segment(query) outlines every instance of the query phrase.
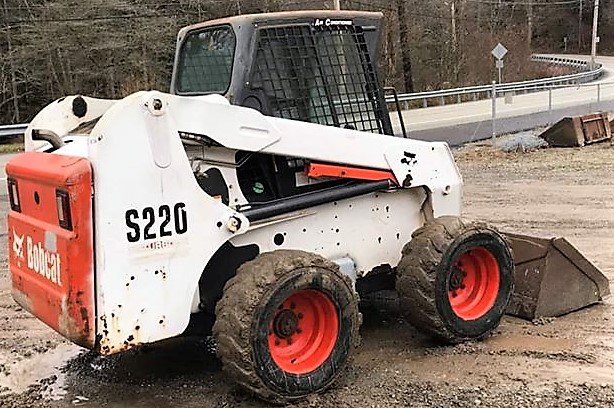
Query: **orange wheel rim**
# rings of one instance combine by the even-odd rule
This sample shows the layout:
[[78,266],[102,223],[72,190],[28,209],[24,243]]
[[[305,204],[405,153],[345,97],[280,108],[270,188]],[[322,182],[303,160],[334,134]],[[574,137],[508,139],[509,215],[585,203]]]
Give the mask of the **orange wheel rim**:
[[498,295],[500,284],[500,269],[496,258],[486,247],[475,247],[462,254],[454,264],[448,287],[448,298],[453,312],[460,318],[467,321],[482,318],[494,305]]
[[339,318],[337,309],[329,296],[319,291],[311,289],[307,289],[294,293],[282,302],[279,306],[269,324],[268,344],[270,353],[273,360],[283,371],[293,374],[304,374],[314,371],[324,363],[331,355],[337,340],[339,329]]

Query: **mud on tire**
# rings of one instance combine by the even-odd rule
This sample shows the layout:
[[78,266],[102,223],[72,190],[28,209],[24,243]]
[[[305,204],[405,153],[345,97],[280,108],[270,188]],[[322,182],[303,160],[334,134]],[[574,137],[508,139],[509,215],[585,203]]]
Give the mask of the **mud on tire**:
[[399,294],[401,310],[416,328],[450,343],[457,343],[467,340],[484,338],[498,326],[510,299],[513,288],[513,260],[510,248],[503,236],[495,229],[479,223],[464,224],[459,217],[440,217],[426,224],[414,232],[411,241],[402,249],[402,258],[398,266],[396,287]]
[[[212,331],[218,345],[218,355],[222,361],[224,371],[240,385],[263,399],[277,403],[288,403],[310,394],[322,391],[331,385],[343,367],[351,351],[358,346],[360,319],[357,296],[349,279],[340,273],[337,265],[317,255],[301,251],[281,250],[262,254],[241,266],[234,277],[225,284],[223,297],[216,306],[216,321]],[[316,349],[315,354],[307,349]]]

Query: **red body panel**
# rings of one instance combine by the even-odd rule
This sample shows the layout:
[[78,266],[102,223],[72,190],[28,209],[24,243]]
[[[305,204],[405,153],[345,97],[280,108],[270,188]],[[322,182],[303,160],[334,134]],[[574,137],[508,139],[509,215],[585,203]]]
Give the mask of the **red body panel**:
[[309,163],[306,167],[305,173],[310,177],[314,178],[327,177],[347,178],[351,179],[377,181],[382,180],[389,180],[398,185],[398,183],[392,171],[378,170],[374,169],[336,165],[317,163]]
[[[18,303],[65,337],[84,347],[93,348],[95,344],[95,316],[92,214],[92,170],[89,162],[83,158],[43,153],[27,152],[16,157],[6,165],[7,176],[17,183],[20,211],[10,210],[8,217],[9,264],[13,288],[13,296]],[[56,190],[68,192],[72,230],[60,228]]]

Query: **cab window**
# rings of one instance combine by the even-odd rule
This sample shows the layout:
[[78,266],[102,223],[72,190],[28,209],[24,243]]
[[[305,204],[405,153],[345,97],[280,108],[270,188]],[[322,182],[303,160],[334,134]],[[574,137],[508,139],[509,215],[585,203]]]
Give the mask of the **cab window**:
[[181,46],[179,57],[177,84],[178,93],[187,94],[206,94],[215,93],[224,94],[230,86],[233,62],[236,43],[234,32],[230,26],[220,26],[190,32]]

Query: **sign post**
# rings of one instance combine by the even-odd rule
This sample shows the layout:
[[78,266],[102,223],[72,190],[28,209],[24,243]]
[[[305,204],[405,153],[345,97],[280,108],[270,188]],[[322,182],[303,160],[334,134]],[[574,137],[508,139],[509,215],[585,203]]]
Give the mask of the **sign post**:
[[598,29],[599,7],[599,0],[595,0],[594,7],[593,23],[592,42],[591,52],[590,69],[593,70],[596,68],[595,60],[597,49],[597,45],[600,40],[598,34]]
[[508,51],[501,43],[497,43],[499,44],[491,51],[491,53],[496,59],[496,67],[498,70],[499,83],[502,83],[502,70],[504,66],[503,60],[504,56],[508,53]]

